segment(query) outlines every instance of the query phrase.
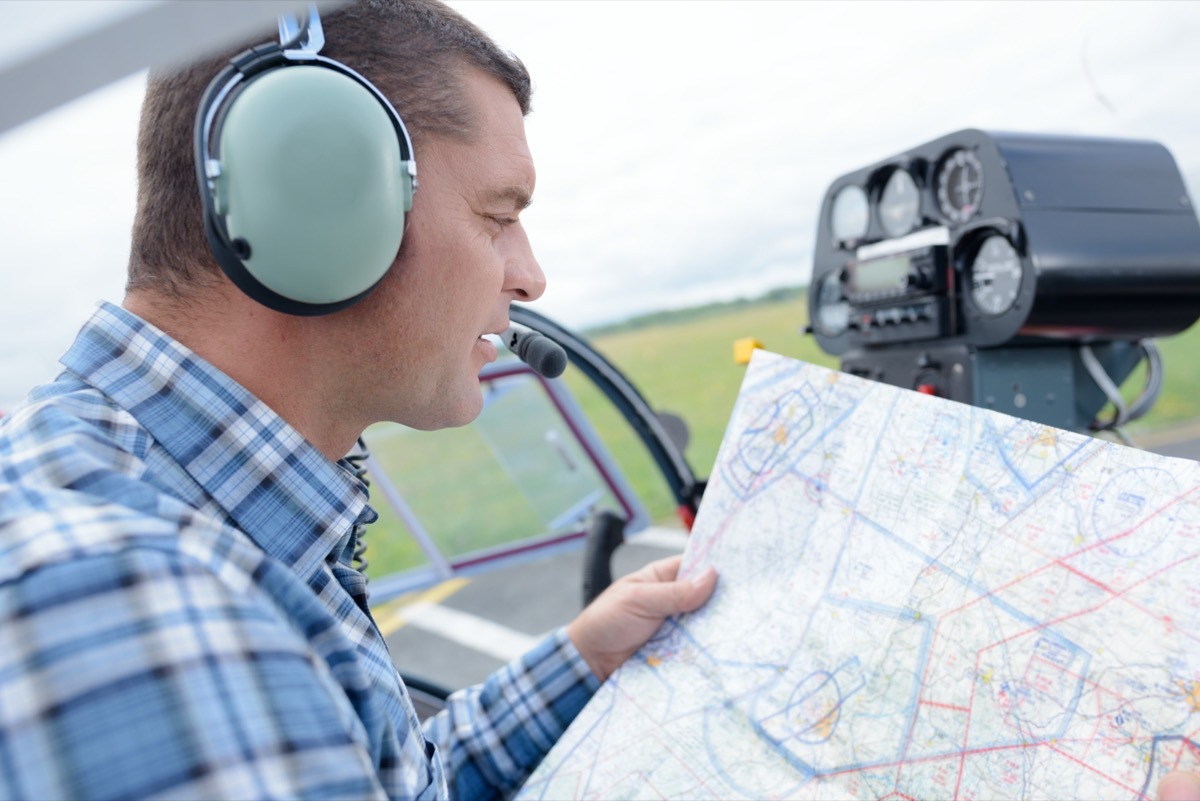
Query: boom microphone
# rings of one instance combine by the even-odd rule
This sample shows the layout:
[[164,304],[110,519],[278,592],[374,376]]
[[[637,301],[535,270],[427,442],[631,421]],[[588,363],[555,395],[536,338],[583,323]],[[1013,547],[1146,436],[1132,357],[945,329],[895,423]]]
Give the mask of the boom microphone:
[[565,350],[555,342],[539,332],[528,330],[521,330],[510,326],[502,337],[503,344],[524,362],[545,378],[556,378],[562,374],[567,364],[567,356]]

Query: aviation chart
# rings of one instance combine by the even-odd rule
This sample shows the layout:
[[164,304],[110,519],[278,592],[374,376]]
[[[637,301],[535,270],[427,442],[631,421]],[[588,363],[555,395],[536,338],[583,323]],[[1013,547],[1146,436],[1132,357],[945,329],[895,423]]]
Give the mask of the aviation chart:
[[520,798],[1064,799],[1152,798],[1158,778],[1172,768],[1197,768],[1200,711],[1200,464],[1156,455],[756,351],[751,362],[685,554],[684,576],[714,564],[720,576],[714,597],[698,612],[671,621],[605,684],[522,790]]

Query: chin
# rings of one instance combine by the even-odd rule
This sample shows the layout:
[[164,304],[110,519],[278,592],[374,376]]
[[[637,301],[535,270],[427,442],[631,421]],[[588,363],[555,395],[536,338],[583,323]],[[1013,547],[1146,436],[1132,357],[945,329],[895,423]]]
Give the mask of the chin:
[[477,382],[472,392],[464,393],[456,398],[446,398],[434,415],[434,423],[428,427],[430,430],[465,426],[477,419],[482,411],[483,405],[482,394]]

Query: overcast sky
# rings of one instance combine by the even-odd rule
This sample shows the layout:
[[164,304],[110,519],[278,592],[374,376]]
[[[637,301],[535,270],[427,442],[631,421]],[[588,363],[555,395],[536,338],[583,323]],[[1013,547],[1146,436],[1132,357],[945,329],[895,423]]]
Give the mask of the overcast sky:
[[[1156,139],[1170,148],[1191,188],[1200,180],[1200,2],[736,2],[720,0],[457,0],[453,4],[524,60],[535,80],[534,110],[526,125],[539,176],[535,199],[525,218],[534,248],[549,279],[549,290],[535,307],[573,328],[645,311],[750,295],[807,281],[821,197],[836,177],[962,127]],[[9,284],[0,297],[0,409],[10,407],[31,384],[54,376],[57,358],[98,299],[120,301],[134,201],[134,144],[143,77],[138,73],[0,136],[0,262]],[[63,14],[65,3],[36,3],[36,13]]]

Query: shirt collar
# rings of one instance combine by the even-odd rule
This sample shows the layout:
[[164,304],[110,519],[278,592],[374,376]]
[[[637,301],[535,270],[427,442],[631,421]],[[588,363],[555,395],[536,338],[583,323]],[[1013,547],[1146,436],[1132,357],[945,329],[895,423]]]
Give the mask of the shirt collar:
[[330,461],[271,409],[222,372],[160,330],[125,309],[109,303],[102,303],[61,360],[66,368],[125,408],[267,554],[291,566],[306,577],[325,560],[339,556],[367,499],[366,489],[341,465]]

